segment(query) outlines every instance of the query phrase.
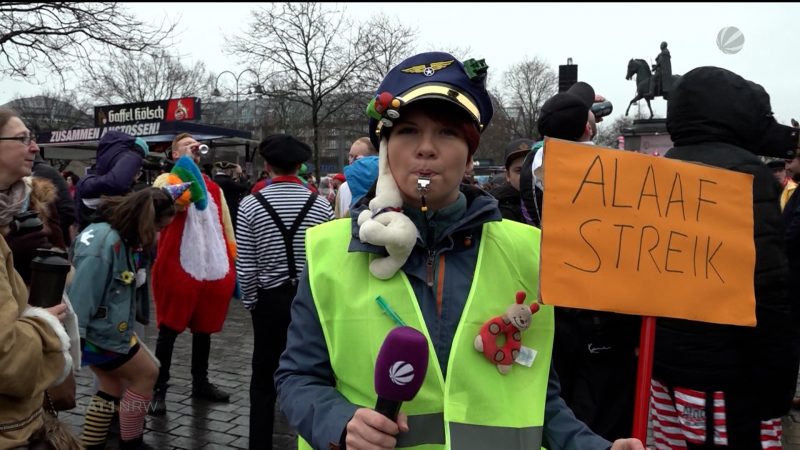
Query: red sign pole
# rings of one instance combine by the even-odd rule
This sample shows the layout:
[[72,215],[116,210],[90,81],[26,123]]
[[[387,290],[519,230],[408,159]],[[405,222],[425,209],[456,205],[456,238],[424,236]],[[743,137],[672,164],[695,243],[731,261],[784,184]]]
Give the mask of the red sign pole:
[[647,435],[651,381],[653,362],[656,318],[647,316],[649,317],[642,317],[642,324],[640,338],[639,355],[636,386],[636,390],[633,423],[633,437],[638,438],[642,443],[646,443]]

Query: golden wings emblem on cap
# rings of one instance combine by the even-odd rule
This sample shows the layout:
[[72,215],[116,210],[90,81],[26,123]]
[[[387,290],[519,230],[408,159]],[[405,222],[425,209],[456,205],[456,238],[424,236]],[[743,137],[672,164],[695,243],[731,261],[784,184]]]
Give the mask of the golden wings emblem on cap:
[[418,74],[423,74],[429,77],[434,75],[436,71],[446,68],[454,62],[454,60],[447,61],[443,61],[430,63],[429,65],[422,64],[414,66],[400,70],[405,73]]

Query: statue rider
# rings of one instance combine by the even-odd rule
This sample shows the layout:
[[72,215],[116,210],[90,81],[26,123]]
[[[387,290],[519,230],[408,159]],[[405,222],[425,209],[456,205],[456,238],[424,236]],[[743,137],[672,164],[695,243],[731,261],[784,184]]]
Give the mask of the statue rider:
[[650,80],[649,92],[646,95],[646,97],[654,97],[658,95],[663,96],[664,92],[670,91],[671,86],[669,85],[672,79],[671,58],[670,52],[667,48],[667,42],[662,42],[660,46],[661,51],[656,58],[656,63],[653,67],[653,76]]

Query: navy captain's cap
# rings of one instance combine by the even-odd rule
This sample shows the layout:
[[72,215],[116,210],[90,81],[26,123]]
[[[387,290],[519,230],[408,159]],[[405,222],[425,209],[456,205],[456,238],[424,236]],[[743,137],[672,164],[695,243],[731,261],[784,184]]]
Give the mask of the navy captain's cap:
[[462,63],[449,53],[441,52],[425,52],[408,58],[393,68],[386,76],[376,91],[376,95],[367,108],[367,114],[370,118],[369,124],[370,140],[377,149],[380,145],[380,132],[383,126],[392,126],[392,120],[399,118],[399,109],[404,105],[420,99],[434,98],[448,100],[464,109],[473,119],[481,132],[485,129],[494,113],[490,97],[485,86],[486,72],[488,68],[484,61],[471,59]]

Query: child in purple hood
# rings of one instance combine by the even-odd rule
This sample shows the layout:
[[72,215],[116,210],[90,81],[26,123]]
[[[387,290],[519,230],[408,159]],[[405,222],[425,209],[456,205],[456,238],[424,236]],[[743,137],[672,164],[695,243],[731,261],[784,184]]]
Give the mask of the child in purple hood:
[[121,195],[131,192],[135,178],[142,166],[144,157],[149,153],[148,145],[143,139],[131,136],[123,132],[111,130],[105,133],[101,139],[98,146],[96,162],[87,175],[80,180],[77,186],[75,198],[78,221],[79,231],[86,227],[92,220],[101,196],[106,195],[110,196]]

